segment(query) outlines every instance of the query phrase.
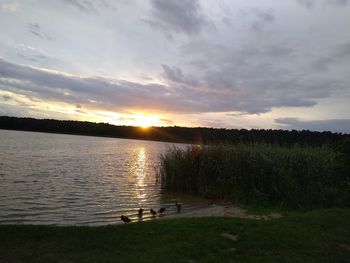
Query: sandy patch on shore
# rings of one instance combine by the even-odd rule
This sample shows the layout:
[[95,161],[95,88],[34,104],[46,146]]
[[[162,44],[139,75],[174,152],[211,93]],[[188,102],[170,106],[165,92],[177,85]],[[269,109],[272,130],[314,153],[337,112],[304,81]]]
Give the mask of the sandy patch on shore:
[[194,210],[190,211],[181,211],[181,213],[172,214],[168,215],[161,216],[162,219],[181,218],[211,217],[216,216],[222,217],[243,218],[253,219],[260,220],[266,220],[277,219],[282,217],[282,215],[278,213],[272,213],[260,215],[249,214],[246,210],[239,207],[230,205],[225,205],[215,204],[208,207]]

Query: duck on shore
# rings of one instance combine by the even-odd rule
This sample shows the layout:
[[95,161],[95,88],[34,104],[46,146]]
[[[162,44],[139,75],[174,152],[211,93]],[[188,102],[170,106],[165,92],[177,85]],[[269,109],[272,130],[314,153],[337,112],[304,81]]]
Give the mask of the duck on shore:
[[121,215],[121,219],[126,225],[126,223],[130,223],[131,221],[131,219],[123,215]]
[[138,211],[138,217],[141,218],[143,214],[144,209],[142,208],[141,207]]
[[151,208],[150,210],[150,214],[151,213],[153,217],[158,214],[157,213],[157,212]]
[[165,212],[166,208],[165,207],[161,207],[158,212],[159,214],[163,214]]
[[177,213],[180,213],[182,208],[182,205],[177,202],[175,204],[177,211]]

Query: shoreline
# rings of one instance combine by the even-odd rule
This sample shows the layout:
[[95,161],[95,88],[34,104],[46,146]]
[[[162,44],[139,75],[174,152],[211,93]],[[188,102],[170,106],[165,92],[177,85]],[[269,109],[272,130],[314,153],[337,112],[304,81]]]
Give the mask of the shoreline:
[[240,208],[240,207],[228,204],[214,204],[210,206],[190,211],[186,211],[174,214],[171,214],[158,217],[160,219],[168,219],[187,218],[191,218],[214,217],[218,217],[239,218],[250,219],[263,220],[278,219],[283,217],[280,213],[272,212],[268,214],[263,214],[259,215],[248,213],[247,209]]
[[[281,213],[274,212],[259,214],[250,213],[245,209],[238,206],[227,203],[221,203],[217,204],[213,204],[209,206],[195,209],[193,210],[182,211],[178,213],[174,212],[169,213],[165,212],[163,215],[151,216],[147,216],[137,219],[138,220],[133,219],[131,223],[139,223],[152,221],[177,219],[188,218],[194,219],[199,218],[210,218],[214,217],[235,218],[247,219],[260,220],[266,220],[279,219],[283,217]],[[121,223],[120,221],[115,224]]]

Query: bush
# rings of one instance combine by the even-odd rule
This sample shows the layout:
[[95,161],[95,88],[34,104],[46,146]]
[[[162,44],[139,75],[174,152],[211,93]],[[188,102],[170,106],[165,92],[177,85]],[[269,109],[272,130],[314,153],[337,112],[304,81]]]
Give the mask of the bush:
[[203,197],[225,199],[246,203],[254,203],[295,207],[323,207],[349,205],[349,170],[342,154],[327,147],[303,147],[296,145],[285,147],[273,145],[261,144],[248,145],[244,144],[232,145],[191,146],[184,150],[173,148],[169,149],[167,153],[161,156],[161,164],[160,175],[162,179],[163,187],[167,190],[196,194]]

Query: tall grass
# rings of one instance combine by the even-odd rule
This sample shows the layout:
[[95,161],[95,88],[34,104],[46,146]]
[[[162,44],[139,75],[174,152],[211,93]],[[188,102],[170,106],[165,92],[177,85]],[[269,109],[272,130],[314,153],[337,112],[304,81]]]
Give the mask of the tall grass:
[[344,169],[344,164],[341,160],[339,153],[331,149],[319,147],[320,148],[302,147],[297,145],[289,147],[262,144],[254,145],[233,145],[190,146],[186,149],[170,148],[166,154],[161,156],[161,165],[160,174],[164,189],[195,194],[205,197],[224,199],[228,199],[239,202],[300,207],[316,207],[340,205],[347,205],[350,200],[349,196],[350,176]]

